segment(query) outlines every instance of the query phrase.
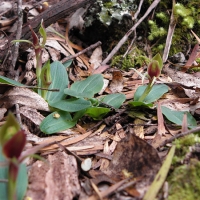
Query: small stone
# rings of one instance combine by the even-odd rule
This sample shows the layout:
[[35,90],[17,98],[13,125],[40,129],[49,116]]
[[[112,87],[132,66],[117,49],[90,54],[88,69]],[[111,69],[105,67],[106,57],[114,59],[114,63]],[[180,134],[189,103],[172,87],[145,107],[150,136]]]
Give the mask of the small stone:
[[181,63],[185,62],[186,59],[185,58],[184,54],[181,52],[178,53],[173,55],[170,59],[173,63]]

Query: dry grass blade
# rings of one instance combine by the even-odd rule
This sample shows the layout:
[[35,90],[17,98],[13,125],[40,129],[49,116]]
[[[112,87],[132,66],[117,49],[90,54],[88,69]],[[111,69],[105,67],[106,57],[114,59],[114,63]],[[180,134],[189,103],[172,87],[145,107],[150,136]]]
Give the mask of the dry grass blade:
[[198,42],[199,45],[200,43],[200,38],[191,30],[192,33]]
[[172,159],[174,155],[175,151],[175,146],[172,146],[172,147],[169,152],[162,166],[156,176],[153,182],[148,190],[145,195],[143,199],[144,200],[150,200],[155,199],[166,178],[170,167],[171,165]]

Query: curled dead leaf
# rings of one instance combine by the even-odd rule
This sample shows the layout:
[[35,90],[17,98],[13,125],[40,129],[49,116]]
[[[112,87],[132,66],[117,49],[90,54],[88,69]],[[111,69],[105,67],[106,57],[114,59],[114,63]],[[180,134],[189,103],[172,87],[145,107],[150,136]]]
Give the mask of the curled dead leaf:
[[48,105],[48,104],[41,96],[29,89],[20,87],[14,87],[12,88],[6,92],[0,100],[1,104],[2,102],[6,108],[9,108],[16,104],[24,105],[28,107],[38,109],[36,110],[50,111]]
[[123,77],[122,73],[118,70],[114,70],[116,71],[113,71],[113,77],[111,82],[109,88],[113,94],[114,93],[121,92],[123,88]]
[[123,170],[125,170],[129,173],[133,174],[134,178],[139,177],[143,177],[140,182],[138,182],[135,187],[138,191],[139,189],[141,194],[144,194],[145,190],[145,186],[147,187],[151,182],[159,169],[161,165],[161,161],[156,150],[149,144],[147,142],[132,134],[128,134],[121,142],[119,142],[113,154],[113,158],[108,167],[101,170],[110,177],[112,177],[113,180],[118,181],[125,179],[123,172]]

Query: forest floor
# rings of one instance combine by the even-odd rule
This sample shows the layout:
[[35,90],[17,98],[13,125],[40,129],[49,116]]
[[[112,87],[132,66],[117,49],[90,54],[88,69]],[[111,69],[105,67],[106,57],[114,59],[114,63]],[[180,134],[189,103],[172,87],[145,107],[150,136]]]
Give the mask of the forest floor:
[[[200,140],[199,131],[200,104],[199,100],[200,80],[199,73],[191,69],[200,65],[194,60],[200,59],[199,46],[200,40],[197,35],[197,46],[192,46],[187,56],[181,52],[163,62],[162,71],[155,80],[151,91],[144,100],[139,99],[151,80],[144,76],[152,62],[152,55],[148,54],[149,50],[146,42],[133,36],[135,23],[131,18],[126,18],[124,25],[116,22],[110,26],[103,25],[99,21],[89,28],[83,28],[87,18],[85,14],[92,1],[86,0],[75,0],[72,5],[65,4],[70,16],[63,14],[66,18],[58,16],[59,10],[55,9],[48,13],[49,8],[57,5],[58,0],[49,0],[48,4],[34,1],[22,1],[22,6],[17,6],[14,1],[2,2],[0,8],[1,15],[0,26],[1,30],[0,51],[1,64],[0,71],[0,86],[1,96],[0,121],[2,128],[6,123],[6,118],[9,112],[14,113],[19,124],[26,134],[26,144],[23,151],[29,150],[40,155],[40,159],[30,157],[23,161],[27,167],[28,177],[17,181],[17,193],[23,193],[21,198],[34,200],[43,199],[61,200],[66,199],[125,199],[198,199],[200,194],[199,183],[200,177],[199,146]],[[15,39],[24,39],[32,41],[30,29],[26,23],[22,24],[22,19],[17,16],[17,9],[25,10],[25,6],[28,13],[24,20],[28,22],[37,34],[42,15],[47,35],[44,46],[37,44],[20,43],[18,52],[18,44],[10,42]],[[43,72],[42,87],[47,87],[47,94],[37,86],[36,54],[38,46],[42,53],[41,60],[42,66],[50,60],[51,76],[56,78],[48,83],[48,67]],[[134,63],[137,56],[143,59],[135,69],[129,62],[127,67],[122,66],[123,60],[127,53],[132,52]],[[120,56],[121,62],[112,64],[116,55]],[[146,55],[138,53],[141,48],[148,50]],[[4,188],[6,182],[0,182],[0,191]],[[0,179],[6,178],[0,172]],[[64,6],[60,0],[60,10]],[[0,199],[4,198],[3,193],[0,193]],[[62,86],[65,93],[60,93]],[[52,98],[59,98],[54,103]],[[67,98],[69,104],[64,104]],[[54,89],[60,90],[57,94]],[[42,98],[39,94],[47,96]]]

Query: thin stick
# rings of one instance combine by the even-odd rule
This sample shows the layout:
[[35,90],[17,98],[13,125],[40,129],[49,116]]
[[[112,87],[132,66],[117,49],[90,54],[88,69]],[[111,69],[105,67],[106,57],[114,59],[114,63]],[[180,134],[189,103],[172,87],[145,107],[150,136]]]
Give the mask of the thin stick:
[[111,60],[111,59],[117,52],[121,47],[127,40],[129,36],[140,24],[149,14],[158,4],[161,1],[159,0],[154,0],[154,1],[147,10],[146,12],[138,21],[125,35],[119,42],[107,57],[102,63],[101,65],[103,65],[107,64],[107,62]]
[[123,54],[123,58],[125,58],[127,54],[128,54],[132,47],[134,42],[135,42],[137,36],[136,29],[134,32],[134,37],[131,42],[131,43],[128,48],[124,55]]
[[[19,40],[21,38],[22,30],[23,19],[22,4],[22,0],[18,0],[18,11],[17,9],[18,15],[18,20],[17,27],[16,40]],[[18,56],[19,50],[19,42],[16,42],[14,48],[13,56],[12,61],[12,71],[14,71],[14,67],[15,67]]]
[[21,129],[23,129],[23,126],[20,113],[19,108],[19,104],[16,103],[15,106],[16,111],[16,115],[18,122],[20,125]]
[[142,5],[144,1],[145,0],[140,0],[140,2],[137,10],[135,14],[134,15],[134,19],[138,19],[137,18],[141,10]]
[[200,131],[200,127],[197,127],[193,129],[182,133],[178,134],[174,136],[169,139],[166,140],[162,143],[161,144],[159,147],[163,147],[164,146],[168,143],[170,143],[176,139],[190,134],[193,133]]
[[[135,41],[137,37],[136,28],[134,31],[134,37],[131,42],[131,43],[128,48],[124,55],[123,54],[123,58],[125,58],[127,54],[128,54],[132,47],[134,42],[135,42]],[[144,1],[145,0],[141,0],[139,4],[138,8],[135,14],[134,15],[134,20],[136,20],[141,10],[142,5]]]
[[163,54],[163,62],[166,62],[168,57],[172,41],[172,39],[176,25],[176,20],[174,16],[173,10],[174,4],[175,6],[175,1],[173,0],[172,11],[170,19],[169,30],[168,28],[168,33],[166,41],[166,43]]
[[86,52],[99,46],[102,44],[99,40],[98,42],[92,45],[91,45],[85,49],[73,55],[67,57],[60,61],[63,63],[67,61],[75,58],[85,53]]

